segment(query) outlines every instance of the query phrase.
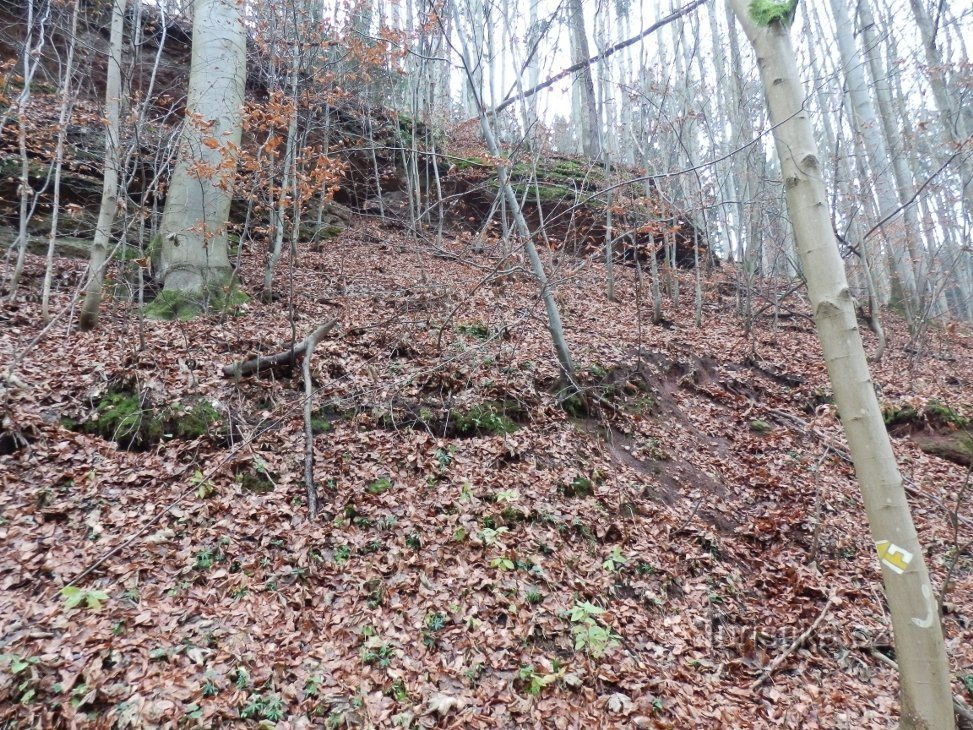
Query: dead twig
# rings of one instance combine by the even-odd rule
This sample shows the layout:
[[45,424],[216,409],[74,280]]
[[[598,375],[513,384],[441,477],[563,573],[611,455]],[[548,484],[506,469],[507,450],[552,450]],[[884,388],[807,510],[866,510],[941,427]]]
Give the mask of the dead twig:
[[302,368],[304,387],[304,409],[305,453],[305,482],[309,514],[309,518],[313,520],[317,517],[318,509],[318,498],[313,473],[313,441],[312,418],[313,389],[310,371],[310,362],[313,351],[318,343],[334,326],[336,319],[318,328],[301,343],[304,347],[304,355],[302,363]]
[[837,597],[833,594],[828,597],[827,602],[819,615],[809,628],[794,640],[787,649],[772,660],[764,669],[759,676],[750,686],[750,690],[755,690],[768,679],[784,660],[805,642],[818,628],[823,621],[829,610],[832,604],[836,602]]

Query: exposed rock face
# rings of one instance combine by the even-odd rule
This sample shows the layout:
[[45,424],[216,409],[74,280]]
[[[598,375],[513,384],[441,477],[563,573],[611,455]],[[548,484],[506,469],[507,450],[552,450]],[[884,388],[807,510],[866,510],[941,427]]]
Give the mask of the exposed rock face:
[[[327,210],[319,217],[317,204],[310,205],[302,230],[317,244],[341,232],[352,212],[379,215],[398,225],[413,225],[409,172],[418,183],[420,207],[433,223],[442,215],[447,226],[465,228],[489,236],[500,229],[503,212],[496,205],[498,189],[497,171],[460,124],[449,139],[468,150],[458,154],[426,125],[389,110],[346,101],[334,106],[320,105],[300,110],[302,125],[312,131],[307,143],[320,146],[344,165],[345,173],[333,200],[345,214]],[[661,258],[664,232],[675,245],[677,265],[691,267],[696,259],[710,262],[705,236],[684,213],[643,183],[623,183],[637,175],[633,170],[605,169],[578,158],[542,154],[536,165],[518,161],[508,171],[531,229],[545,229],[546,242],[582,256],[603,250],[607,234],[606,208],[613,205],[612,236],[617,257],[624,261],[645,260],[651,248]],[[149,214],[162,209],[177,126],[183,115],[191,47],[191,25],[182,18],[163,16],[157,7],[141,4],[136,17],[131,10],[126,21],[132,40],[123,65],[131,98],[148,97],[150,104],[142,122],[123,124],[122,147],[126,165],[122,176],[129,213]],[[76,64],[83,72],[67,133],[61,192],[60,234],[82,242],[93,234],[101,190],[104,138],[101,122],[107,49],[107,7],[83,2],[79,25]],[[50,230],[53,152],[58,128],[60,67],[67,46],[70,6],[54,5],[44,28],[47,36],[31,86],[29,184],[38,199],[30,225],[31,233],[43,238]],[[16,226],[19,219],[20,164],[17,114],[9,113],[0,135],[0,226]],[[6,97],[0,97],[0,113],[16,102],[19,65],[27,23],[25,4],[0,0],[0,58],[9,62]],[[251,44],[247,86],[248,99],[264,99],[263,69],[256,44]],[[231,210],[231,223],[243,221],[247,203],[238,195]],[[244,134],[243,149],[255,149],[259,141]],[[406,163],[403,150],[417,152],[416,164]],[[236,190],[249,191],[254,186],[245,181]]]
[[[168,108],[168,101],[180,98],[185,95],[191,39],[191,25],[182,18],[164,16],[157,7],[141,2],[138,8],[129,9],[126,25],[130,30],[138,19],[139,33],[127,32],[127,36],[137,42],[137,48],[131,46],[126,56],[125,74],[133,94],[146,94],[151,90],[153,98]],[[77,90],[82,99],[103,99],[107,64],[109,5],[83,1],[79,19],[75,63],[82,70]],[[44,18],[45,41],[38,56],[40,63],[33,80],[33,87],[40,92],[52,92],[59,86],[59,79],[71,22],[69,3],[52,5],[49,15]],[[22,52],[28,18],[26,3],[9,0],[0,0],[0,57],[3,61],[16,60],[15,73],[22,73]],[[40,29],[41,18],[35,18],[35,32]]]

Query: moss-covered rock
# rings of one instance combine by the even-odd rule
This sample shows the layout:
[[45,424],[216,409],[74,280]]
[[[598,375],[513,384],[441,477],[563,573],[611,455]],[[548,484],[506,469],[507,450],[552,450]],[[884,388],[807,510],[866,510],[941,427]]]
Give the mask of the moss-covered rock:
[[919,419],[919,411],[911,405],[905,405],[903,406],[887,406],[883,408],[883,419],[887,428],[892,428],[904,424],[913,424]]
[[930,455],[939,457],[967,467],[973,466],[973,433],[965,430],[961,430],[944,434],[928,433],[915,433],[912,438],[922,451]]
[[485,168],[489,165],[483,158],[477,157],[463,158],[465,157],[452,157],[448,159],[453,167],[458,170],[464,170],[474,168]]
[[931,399],[920,409],[908,404],[897,406],[884,406],[883,417],[887,428],[893,436],[910,438],[924,453],[942,458],[964,466],[973,466],[973,418],[966,417],[956,409],[935,399]]
[[222,415],[210,402],[202,399],[195,401],[192,405],[178,404],[163,407],[153,403],[148,391],[141,389],[133,381],[122,381],[112,385],[104,394],[94,400],[93,409],[87,419],[77,419],[67,416],[61,417],[61,425],[68,429],[97,436],[118,443],[120,448],[133,451],[143,451],[151,448],[163,440],[175,438],[189,440],[208,436],[221,435],[225,432]]
[[924,414],[927,420],[935,425],[940,425],[960,429],[968,428],[971,424],[971,420],[963,416],[954,409],[936,399],[932,399],[927,404],[924,410]]
[[315,237],[317,240],[324,239],[332,239],[337,237],[343,232],[344,228],[343,226],[336,224],[332,224],[323,226],[316,232]]
[[165,433],[164,421],[150,405],[145,395],[135,390],[122,386],[105,393],[95,404],[95,412],[91,418],[79,426],[82,431],[118,443],[121,448],[129,450],[143,450],[160,441]]
[[205,400],[199,400],[187,411],[182,411],[182,407],[175,407],[167,420],[171,425],[169,430],[175,437],[190,440],[202,437],[212,432],[215,425],[221,421],[221,415],[212,404]]
[[198,299],[180,292],[163,290],[158,296],[145,307],[144,314],[149,319],[172,321],[176,320],[185,321],[191,320],[203,313],[204,307]]

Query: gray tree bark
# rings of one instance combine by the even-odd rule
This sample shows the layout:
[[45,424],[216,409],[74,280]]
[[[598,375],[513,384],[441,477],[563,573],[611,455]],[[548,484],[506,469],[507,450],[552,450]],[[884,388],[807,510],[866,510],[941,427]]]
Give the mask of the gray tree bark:
[[[939,113],[944,141],[949,149],[959,149],[970,143],[973,126],[970,122],[971,111],[968,104],[965,108],[959,108],[954,104],[947,84],[945,66],[939,50],[935,31],[927,10],[927,3],[922,0],[909,0],[922,39],[927,65],[927,73],[937,109]],[[963,155],[957,158],[962,189],[962,197],[967,217],[973,217],[973,155]]]
[[922,236],[915,207],[911,202],[914,194],[914,185],[901,144],[901,135],[895,122],[889,85],[878,51],[879,41],[868,0],[858,0],[858,14],[864,45],[866,62],[871,75],[878,116],[884,136],[900,205],[903,206],[902,215],[905,228],[905,242],[910,259],[909,263],[914,273],[917,302],[921,303],[926,299],[925,262],[925,251],[922,247]]
[[[580,100],[580,118],[576,121],[580,122],[583,152],[590,160],[600,160],[602,153],[601,128],[592,73],[590,64],[585,64],[577,73],[576,82]],[[567,0],[571,39],[572,63],[579,63],[591,58],[583,14],[582,0]]]
[[164,291],[184,297],[205,310],[211,296],[230,282],[231,270],[227,249],[227,224],[236,165],[236,152],[240,145],[246,69],[246,32],[243,20],[243,6],[236,0],[195,0],[194,10],[192,54],[186,118],[181,136],[178,158],[170,183],[155,258],[156,273],[164,280]]
[[81,330],[91,330],[97,326],[105,270],[108,260],[108,249],[111,232],[118,208],[119,169],[121,157],[119,144],[121,99],[121,61],[126,0],[115,0],[112,7],[109,53],[106,81],[105,114],[105,163],[102,198],[91,250],[84,298],[79,319]]
[[901,477],[873,387],[844,270],[832,229],[820,159],[804,102],[805,93],[797,70],[788,24],[775,20],[766,27],[758,27],[749,15],[746,0],[731,0],[733,9],[755,51],[784,180],[788,209],[807,281],[808,291],[839,414],[847,437],[872,534],[879,555],[893,626],[901,679],[901,727],[946,729],[954,727],[949,670],[938,609],[909,509]]
[[[564,334],[558,306],[538,252],[532,240],[529,228],[514,190],[510,184],[506,166],[498,165],[496,169],[501,192],[513,214],[517,232],[522,238],[534,275],[538,282],[548,318],[548,327],[560,367],[566,375],[571,376],[574,372],[574,364]],[[459,40],[463,63],[470,89],[476,98],[481,129],[489,153],[495,158],[501,158],[501,152],[483,102],[476,87],[476,82],[472,73],[473,63],[465,33],[453,5],[454,25]]]
[[[900,204],[890,166],[890,158],[869,92],[860,55],[853,36],[853,24],[843,0],[831,0],[836,26],[836,37],[845,79],[846,89],[851,101],[852,131],[859,137],[865,150],[877,200],[879,220],[883,220],[897,209]],[[908,319],[918,310],[919,300],[913,267],[908,258],[907,232],[900,221],[889,221],[880,227],[881,237],[898,283]]]

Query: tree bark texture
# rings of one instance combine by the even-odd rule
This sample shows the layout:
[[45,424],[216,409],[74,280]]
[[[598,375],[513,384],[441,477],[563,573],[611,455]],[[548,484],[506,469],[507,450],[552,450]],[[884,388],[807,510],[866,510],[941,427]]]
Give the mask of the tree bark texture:
[[805,106],[805,92],[799,78],[787,26],[773,20],[768,27],[759,27],[750,19],[746,0],[731,0],[732,8],[755,50],[786,191],[787,207],[807,281],[809,295],[839,414],[845,431],[873,537],[880,559],[886,594],[890,608],[901,673],[901,727],[906,728],[953,728],[949,670],[937,605],[909,509],[901,477],[873,387],[851,297],[832,227],[820,159]]
[[246,33],[243,21],[243,5],[237,0],[196,0],[194,7],[192,55],[186,116],[180,142],[179,154],[170,184],[157,247],[156,273],[162,276],[165,290],[191,295],[202,295],[209,287],[227,284],[231,271],[227,248],[227,224],[236,165],[236,154],[240,144],[246,70]]

